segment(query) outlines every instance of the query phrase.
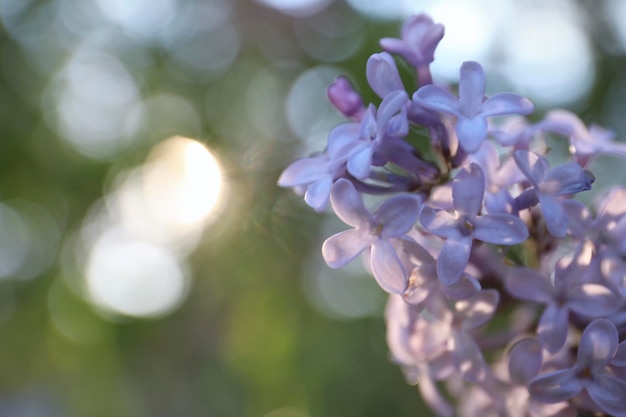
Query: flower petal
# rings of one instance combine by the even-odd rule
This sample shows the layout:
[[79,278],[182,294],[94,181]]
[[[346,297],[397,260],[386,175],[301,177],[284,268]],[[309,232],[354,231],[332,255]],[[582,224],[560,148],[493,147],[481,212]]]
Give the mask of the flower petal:
[[477,239],[489,243],[507,245],[513,245],[524,242],[528,238],[529,234],[528,229],[524,222],[519,218],[515,216],[503,213],[498,213],[494,214],[487,214],[475,217],[472,221],[474,227],[473,236]]
[[450,238],[457,238],[461,236],[458,227],[458,220],[452,215],[446,211],[442,210],[436,210],[428,206],[424,206],[420,215],[420,222],[424,228],[425,228],[430,232],[439,236]]
[[382,101],[377,112],[377,124],[380,130],[384,129],[394,115],[401,110],[408,100],[407,93],[403,90],[401,91],[394,91],[387,94]]
[[308,187],[306,191],[304,199],[306,203],[317,211],[323,211],[327,206],[332,186],[332,179],[329,177],[327,177],[315,182]]
[[345,179],[339,179],[333,186],[331,194],[331,200],[332,206],[336,214],[342,221],[351,226],[356,227],[369,225],[373,218],[369,211],[365,207],[361,195],[349,180]]
[[584,383],[576,376],[577,370],[570,368],[549,373],[536,377],[531,380],[528,388],[532,398],[537,401],[545,403],[556,403],[569,400],[580,392],[584,387]]
[[554,286],[547,277],[539,273],[537,270],[529,268],[515,268],[508,273],[505,280],[505,286],[508,292],[515,297],[522,300],[546,304],[551,303],[556,294]]
[[466,380],[472,382],[478,382],[483,380],[486,374],[487,367],[485,363],[484,358],[480,349],[474,340],[464,331],[453,332],[449,347],[451,351],[454,362],[457,368]]
[[465,300],[457,301],[454,308],[463,316],[463,329],[474,329],[480,327],[488,322],[495,312],[499,299],[499,294],[497,290],[483,290],[472,297]]
[[408,281],[407,273],[404,268],[391,242],[385,239],[373,242],[371,254],[371,262],[372,272],[376,280],[383,290],[392,294],[401,294],[406,290]]
[[596,319],[586,327],[582,334],[579,345],[577,359],[578,366],[589,366],[594,370],[599,370],[608,364],[613,358],[617,350],[619,342],[619,336],[615,325],[610,321],[606,319]]
[[544,311],[541,317],[537,330],[538,337],[543,347],[550,353],[556,353],[564,346],[567,336],[569,324],[569,310],[565,307],[561,307],[555,304],[550,304]]
[[483,170],[476,163],[473,163],[458,172],[452,183],[452,191],[454,208],[458,212],[474,216],[481,210],[485,187],[485,178]]
[[543,215],[549,232],[555,237],[561,238],[566,236],[568,225],[568,219],[565,211],[557,198],[544,194],[538,194],[541,210]]
[[550,168],[548,161],[543,157],[535,153],[524,150],[516,150],[513,155],[515,161],[517,165],[524,174],[531,182],[534,186],[538,188],[538,184],[542,181],[547,172]]
[[369,84],[372,89],[378,96],[382,98],[394,91],[406,91],[402,82],[395,62],[392,56],[386,52],[372,54],[367,62],[366,69],[366,76]]
[[486,118],[481,115],[477,115],[471,118],[459,117],[456,124],[456,131],[459,143],[466,152],[471,153],[478,151],[481,143],[487,137],[488,125]]
[[424,107],[445,113],[460,116],[458,109],[458,99],[448,91],[439,86],[431,85],[426,85],[416,91],[412,98],[415,103]]
[[365,250],[371,243],[373,239],[371,235],[360,229],[350,229],[331,236],[322,244],[322,254],[327,264],[332,268],[340,268],[355,258]]
[[372,163],[373,149],[372,142],[369,145],[358,151],[352,154],[348,160],[347,164],[347,168],[348,172],[356,178],[362,180],[368,177],[369,175]]
[[618,346],[618,348],[611,363],[611,364],[619,367],[623,367],[626,366],[626,341],[622,341]]
[[498,116],[512,114],[518,114],[527,115],[533,112],[534,106],[531,101],[524,97],[510,93],[499,93],[488,98],[482,105],[482,114],[485,116]]
[[326,176],[329,176],[326,160],[322,158],[312,157],[299,159],[290,164],[281,174],[278,180],[278,185],[282,187],[293,187],[299,185],[308,185]]
[[334,160],[346,158],[355,151],[355,147],[359,144],[360,130],[360,123],[344,123],[333,128],[330,132],[327,139],[327,150],[329,159]]
[[605,374],[596,374],[592,383],[586,388],[589,395],[602,411],[614,417],[622,417],[626,416],[626,381],[620,379],[611,375]]
[[437,259],[437,274],[442,283],[447,286],[454,284],[460,279],[467,265],[469,258],[472,242],[472,238],[462,238],[456,239],[447,239]]
[[591,318],[596,318],[608,316],[620,307],[622,300],[620,297],[604,285],[590,283],[568,289],[568,307],[573,311],[583,316]]
[[389,199],[384,202],[374,216],[375,223],[383,225],[381,237],[385,238],[394,237],[398,237],[405,234],[413,228],[418,218],[420,203],[416,197],[408,195],[399,195]]
[[539,185],[539,190],[543,193],[551,194],[556,196],[573,194],[591,189],[591,184],[595,181],[595,177],[588,171],[584,171],[580,165],[575,162],[569,162],[558,166],[548,171],[543,180]]
[[485,75],[482,67],[478,62],[469,61],[463,63],[460,70],[459,93],[459,102],[461,113],[468,118],[472,118],[478,114],[481,110],[482,104],[484,100],[485,90]]
[[508,354],[508,368],[511,381],[521,385],[525,385],[540,372],[542,364],[542,348],[540,343],[537,339],[531,338],[526,338],[515,343]]
[[461,300],[469,298],[479,293],[481,289],[481,286],[478,280],[468,274],[463,274],[459,280],[455,283],[449,286],[442,286],[442,290],[448,298],[455,300]]

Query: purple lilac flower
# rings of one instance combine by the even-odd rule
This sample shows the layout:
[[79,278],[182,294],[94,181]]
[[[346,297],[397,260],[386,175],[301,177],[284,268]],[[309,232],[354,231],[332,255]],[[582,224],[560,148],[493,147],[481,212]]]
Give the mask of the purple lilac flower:
[[335,108],[345,116],[360,121],[366,109],[363,104],[361,96],[356,92],[346,77],[340,76],[328,87],[327,92],[328,98]]
[[484,242],[505,245],[512,245],[520,243],[528,238],[528,230],[525,224],[517,217],[507,214],[479,214],[482,207],[485,185],[484,171],[476,164],[472,163],[457,173],[452,185],[453,203],[455,211],[455,216],[443,210],[436,210],[428,206],[424,207],[420,217],[421,223],[425,229],[439,236],[447,238],[437,260],[437,273],[441,281],[446,285],[451,285],[457,282],[462,275],[467,265],[473,240],[476,239]]
[[300,187],[304,189],[305,202],[317,211],[323,211],[327,206],[333,182],[346,173],[346,163],[352,154],[360,149],[355,139],[358,134],[358,124],[344,124],[336,127],[329,134],[326,152],[320,155],[296,160],[284,170],[278,180],[278,185],[284,187]]
[[382,101],[378,110],[371,104],[360,123],[360,131],[358,145],[358,149],[351,153],[347,162],[347,171],[357,179],[364,179],[368,177],[374,160],[375,152],[382,146],[386,136],[399,137],[406,135],[409,128],[404,105],[409,100],[405,91],[396,91],[388,94]]
[[438,44],[443,37],[444,33],[444,27],[440,24],[436,24],[427,14],[419,14],[411,17],[405,21],[402,27],[402,39],[388,38],[384,38],[379,41],[382,48],[391,53],[399,54],[408,62],[415,67],[431,63],[434,59],[434,52]]
[[429,69],[429,65],[434,59],[434,53],[437,46],[443,37],[444,33],[444,27],[440,24],[436,24],[427,14],[419,14],[411,17],[405,21],[402,27],[402,39],[388,38],[384,38],[380,40],[381,47],[388,52],[400,55],[417,70],[421,85],[431,84],[432,81]]
[[407,286],[408,275],[393,245],[392,240],[403,237],[414,225],[418,216],[420,204],[416,197],[408,195],[399,195],[386,200],[373,215],[365,208],[361,195],[357,192],[351,182],[345,179],[341,179],[336,182],[331,193],[331,203],[335,212],[340,219],[354,228],[332,236],[325,241],[322,248],[323,257],[329,266],[333,268],[338,268],[348,263],[368,248],[371,248],[371,268],[374,276],[381,287],[389,293],[402,294]]
[[476,163],[481,166],[485,175],[486,185],[484,202],[486,210],[490,213],[506,213],[510,214],[517,213],[517,210],[514,199],[509,191],[510,186],[519,182],[524,178],[523,174],[517,168],[512,158],[507,158],[500,162],[500,157],[494,143],[490,141],[484,141],[481,145],[476,153],[469,155],[468,160]]
[[552,403],[569,400],[584,390],[602,411],[616,417],[626,416],[626,382],[610,374],[607,369],[607,365],[613,360],[617,351],[619,339],[617,330],[612,322],[606,319],[597,319],[588,325],[583,332],[580,341],[576,362],[572,367],[547,373],[534,378],[529,385],[529,391],[534,399],[541,402]]
[[615,132],[608,130],[596,125],[592,125],[588,129],[582,121],[574,114],[565,110],[554,110],[549,112],[543,120],[534,126],[534,130],[546,131],[555,133],[569,138],[570,142],[571,152],[575,155],[578,162],[583,166],[587,165],[592,157],[601,154],[617,155],[622,157],[626,157],[626,144],[614,142],[615,136]]
[[581,166],[574,162],[565,163],[552,169],[545,158],[535,153],[523,150],[516,150],[513,156],[518,166],[531,183],[533,187],[523,193],[516,199],[519,210],[527,208],[539,203],[549,232],[556,237],[564,237],[567,231],[568,221],[565,211],[557,197],[573,194],[591,189],[591,184],[595,181],[595,177],[588,170],[583,170]]
[[477,62],[465,62],[461,65],[459,87],[459,98],[454,97],[449,91],[441,87],[433,85],[427,85],[420,88],[413,96],[413,100],[418,104],[437,111],[457,117],[456,131],[460,145],[466,152],[471,153],[477,151],[482,141],[486,138],[488,131],[487,117],[498,116],[512,114],[530,114],[534,109],[533,104],[527,99],[512,93],[500,93],[485,99],[485,76],[482,67]]
[[401,254],[408,258],[408,262],[409,266],[412,270],[409,277],[408,286],[403,295],[404,300],[408,303],[419,306],[428,305],[429,300],[432,302],[438,302],[448,299],[460,300],[469,298],[477,294],[481,289],[480,283],[472,276],[465,274],[455,283],[449,286],[442,285],[441,280],[437,279],[436,266],[436,261],[428,251],[412,240],[402,241],[402,249]]
[[556,264],[553,284],[548,276],[545,276],[533,269],[527,268],[515,268],[507,276],[505,282],[507,291],[515,297],[521,300],[545,304],[546,307],[540,319],[537,332],[542,345],[548,352],[553,353],[558,351],[565,345],[569,324],[569,312],[573,311],[583,317],[592,318],[606,317],[615,311],[621,304],[621,298],[607,287],[598,283],[587,282],[586,273],[594,270],[591,266],[577,263],[574,259],[566,268]]
[[477,329],[485,325],[492,317],[496,310],[499,300],[498,290],[482,290],[473,296],[463,300],[456,301],[452,309],[448,308],[446,303],[441,303],[437,309],[435,305],[429,305],[429,312],[436,318],[431,325],[428,340],[415,338],[414,343],[418,350],[423,349],[427,346],[433,346],[433,341],[442,340],[441,349],[448,352],[456,369],[467,381],[474,382],[482,381],[487,375],[488,369],[481,350],[476,342],[472,333]]

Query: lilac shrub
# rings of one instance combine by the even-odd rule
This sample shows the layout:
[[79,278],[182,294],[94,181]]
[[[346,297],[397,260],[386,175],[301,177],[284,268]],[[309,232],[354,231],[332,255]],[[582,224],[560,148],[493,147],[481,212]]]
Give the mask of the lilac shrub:
[[[351,228],[329,237],[322,246],[322,257],[331,268],[339,268],[360,256],[389,299],[386,311],[387,337],[391,357],[403,370],[409,382],[417,385],[426,403],[437,415],[542,417],[586,414],[626,416],[626,188],[612,189],[595,204],[585,204],[575,196],[590,189],[596,178],[588,169],[595,156],[608,153],[626,158],[626,145],[615,143],[612,132],[594,125],[587,127],[576,115],[564,110],[552,110],[536,123],[526,118],[535,110],[530,99],[508,92],[485,96],[486,77],[479,62],[463,62],[457,88],[433,84],[430,66],[445,29],[422,13],[404,22],[401,39],[385,38],[379,42],[384,51],[372,55],[366,65],[367,81],[381,102],[366,104],[347,78],[339,77],[327,90],[330,103],[349,120],[329,131],[326,149],[288,165],[278,180],[280,186],[293,188],[316,211],[331,210]],[[547,135],[563,143],[569,154],[554,158],[546,141]],[[398,68],[413,68],[416,88],[407,90]]]

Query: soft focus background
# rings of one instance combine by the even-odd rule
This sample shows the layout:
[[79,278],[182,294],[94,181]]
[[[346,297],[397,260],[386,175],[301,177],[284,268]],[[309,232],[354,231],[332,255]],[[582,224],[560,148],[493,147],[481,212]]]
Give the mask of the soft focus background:
[[[0,417],[158,417],[162,416],[365,417],[425,415],[417,392],[388,358],[383,317],[385,296],[357,261],[344,271],[329,270],[322,262],[319,248],[323,239],[345,227],[330,215],[317,215],[290,191],[275,186],[280,171],[295,158],[323,148],[328,129],[343,121],[325,99],[325,87],[339,74],[347,74],[368,101],[375,99],[365,80],[365,63],[380,37],[398,37],[401,20],[412,12],[427,11],[447,28],[433,70],[436,82],[455,82],[461,62],[476,59],[487,69],[489,91],[512,90],[529,96],[538,106],[538,117],[552,106],[574,110],[585,120],[614,128],[620,137],[626,137],[626,2],[621,0],[589,1],[345,0],[0,0]],[[607,187],[606,177],[625,179],[622,166],[608,156],[597,166],[598,188]]]

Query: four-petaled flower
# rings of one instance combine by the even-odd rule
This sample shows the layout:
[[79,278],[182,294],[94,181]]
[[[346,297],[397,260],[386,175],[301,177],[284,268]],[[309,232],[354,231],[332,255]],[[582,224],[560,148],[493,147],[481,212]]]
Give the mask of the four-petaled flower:
[[421,224],[429,231],[446,239],[437,261],[437,273],[441,281],[446,285],[452,285],[461,277],[468,263],[473,240],[476,239],[484,242],[505,245],[514,245],[525,241],[528,236],[528,229],[522,220],[512,215],[501,213],[480,215],[485,187],[485,180],[483,171],[477,164],[473,163],[459,171],[452,184],[452,194],[455,216],[443,210],[436,210],[428,206],[423,208],[420,218]]
[[591,189],[591,185],[595,180],[595,176],[575,162],[569,162],[551,169],[547,160],[536,153],[518,149],[513,155],[516,163],[520,169],[529,180],[533,187],[521,194],[517,199],[519,209],[526,208],[539,203],[549,232],[556,237],[565,237],[569,221],[558,197],[573,194]]
[[606,319],[597,319],[588,325],[583,332],[581,337],[575,364],[570,368],[562,369],[538,376],[530,381],[529,388],[532,398],[538,401],[548,403],[555,403],[569,400],[584,390],[602,411],[616,417],[626,417],[626,381],[614,376],[607,370],[607,366],[614,358],[618,349],[618,333],[614,324]]
[[420,203],[416,197],[408,195],[399,195],[386,200],[373,215],[365,207],[361,196],[349,180],[339,179],[334,186],[331,195],[331,204],[338,217],[347,224],[355,228],[331,236],[325,241],[322,247],[322,254],[328,265],[333,268],[338,268],[348,263],[368,248],[371,248],[371,268],[374,276],[381,287],[389,293],[402,294],[407,286],[408,274],[394,247],[392,240],[402,238],[414,227],[419,213]]
[[458,99],[447,90],[439,86],[427,85],[420,88],[413,96],[413,100],[418,104],[431,109],[457,117],[456,132],[461,146],[467,153],[472,153],[478,150],[481,142],[486,138],[488,131],[488,117],[516,114],[528,115],[535,109],[533,105],[528,99],[512,93],[499,93],[485,99],[485,75],[482,67],[477,62],[463,62],[460,70],[459,93]]

